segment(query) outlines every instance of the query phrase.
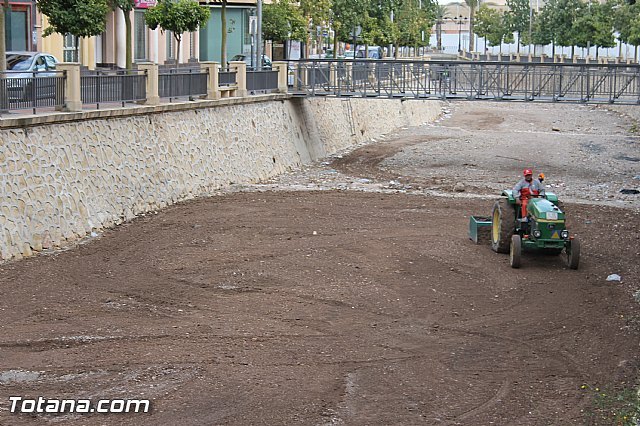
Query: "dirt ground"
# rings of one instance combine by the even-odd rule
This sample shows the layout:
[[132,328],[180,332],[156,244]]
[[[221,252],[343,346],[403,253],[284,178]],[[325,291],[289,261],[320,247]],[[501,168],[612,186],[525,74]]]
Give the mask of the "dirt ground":
[[[614,424],[617,407],[600,394],[617,395],[638,385],[640,314],[640,254],[640,215],[636,198],[618,195],[619,186],[637,185],[638,163],[618,158],[639,156],[632,124],[616,115],[587,107],[477,103],[458,103],[435,125],[406,129],[368,145],[266,183],[181,204],[127,223],[71,250],[0,265],[0,424],[256,425],[261,424],[347,425],[438,424],[485,425]],[[562,257],[527,254],[520,270],[510,269],[507,256],[493,253],[488,245],[473,245],[467,236],[468,215],[490,213],[496,188],[512,186],[523,164],[500,156],[516,158],[521,149],[539,150],[542,145],[564,155],[536,159],[534,166],[550,174],[559,194],[569,199],[570,227],[584,243],[580,270],[567,270]],[[153,405],[150,414],[33,415],[9,413],[9,396],[56,398],[150,398]],[[547,131],[522,136],[522,126],[503,123],[524,111]],[[579,116],[598,119],[588,129],[576,129]],[[600,145],[598,157],[589,149],[580,150],[581,143]],[[594,185],[603,185],[597,199],[590,199]],[[453,193],[452,186],[460,181],[466,191]],[[622,276],[622,282],[605,280],[612,273]]]

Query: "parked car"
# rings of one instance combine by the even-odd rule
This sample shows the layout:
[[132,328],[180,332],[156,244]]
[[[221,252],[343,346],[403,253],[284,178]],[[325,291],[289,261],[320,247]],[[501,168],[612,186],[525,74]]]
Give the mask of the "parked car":
[[363,46],[358,48],[356,55],[356,58],[381,59],[383,58],[383,51],[381,47],[377,46],[368,46],[367,55],[365,55],[365,47]]
[[[233,57],[230,61],[243,61],[248,64],[248,68],[251,68],[251,63],[252,59],[250,55],[238,54]],[[265,69],[271,69],[272,67],[272,63],[271,59],[267,56],[266,55],[262,55],[262,68]]]
[[33,99],[34,82],[34,78],[47,78],[40,81],[36,84],[37,89],[35,94],[37,99],[50,98],[55,97],[56,92],[55,87],[56,83],[55,79],[45,77],[56,77],[55,69],[58,61],[54,56],[49,54],[36,52],[11,52],[6,52],[7,72],[6,76],[7,80],[7,89],[9,101],[27,101]]

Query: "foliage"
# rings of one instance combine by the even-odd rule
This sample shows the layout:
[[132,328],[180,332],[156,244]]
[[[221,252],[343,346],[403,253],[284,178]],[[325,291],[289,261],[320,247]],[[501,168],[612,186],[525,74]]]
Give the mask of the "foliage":
[[[602,3],[593,1],[589,3],[578,0],[549,0],[543,7],[541,12],[536,18],[533,24],[533,42],[539,44],[547,44],[552,43],[562,46],[570,46],[587,47],[591,46],[614,47],[615,43],[613,32],[615,26],[621,33],[620,37],[623,41],[628,33],[624,30],[631,30],[634,19],[628,19],[625,14],[618,12],[614,14],[613,2],[609,1]],[[628,10],[623,5],[622,9]]]
[[618,38],[621,41],[636,46],[640,45],[640,3],[635,3],[630,5],[626,2],[621,2],[615,10],[614,19],[614,28],[619,33]]
[[332,4],[330,17],[337,39],[344,42],[351,41],[353,32],[356,27],[363,27],[367,17],[366,13],[369,0],[333,0]]
[[262,25],[263,39],[277,41],[279,42],[290,39],[299,40],[305,40],[306,36],[306,22],[301,9],[290,0],[278,0],[271,4],[265,4],[263,11],[263,20]]
[[502,42],[512,42],[512,38],[513,38],[508,17],[503,13],[484,4],[480,6],[480,7],[476,15],[476,33],[487,40],[491,46],[501,45]]
[[135,4],[134,0],[110,0],[113,9],[118,8],[122,10],[125,14],[129,12],[134,8]]
[[[577,17],[577,12],[581,5],[580,0],[550,0],[544,5],[539,18],[546,24],[540,31],[548,32],[546,36],[551,42],[561,46],[573,46],[575,38],[574,35],[574,24]],[[539,39],[544,38],[542,34],[538,33],[535,38]]]
[[154,30],[159,27],[164,31],[170,31],[175,35],[180,35],[186,32],[191,32],[195,31],[201,26],[205,25],[210,15],[209,9],[201,6],[194,0],[159,0],[156,6],[149,8],[145,14],[145,20],[150,29]]
[[615,47],[615,42],[613,32],[613,11],[610,3],[601,4],[596,2],[589,4],[581,4],[577,11],[577,17],[573,24],[573,44],[579,47],[599,46],[604,47]]
[[328,23],[332,14],[331,9],[333,4],[333,0],[300,0],[299,4],[306,22],[306,27],[308,30],[305,39],[305,43],[307,50],[307,55],[310,44],[311,34],[311,29]]
[[514,31],[518,33],[518,50],[523,40],[528,44],[528,36],[530,25],[530,9],[529,0],[505,0],[509,10],[505,14],[510,27]]
[[332,4],[332,0],[300,0],[300,8],[304,17],[311,23],[314,25],[321,25],[328,22],[331,12]]
[[[428,45],[430,31],[436,20],[436,4],[429,0],[333,0],[333,17],[338,19],[341,29],[338,33],[341,40],[348,41],[352,38],[353,28],[360,26],[362,31],[359,37],[360,43],[372,45],[383,45],[390,44],[419,47]],[[336,19],[332,19],[335,28]],[[423,31],[425,36],[424,42],[422,38]]]
[[95,36],[101,34],[105,31],[106,21],[106,16],[110,8],[107,0],[37,0],[37,7],[40,12],[48,17],[49,26],[42,32],[45,37],[54,33],[58,33],[62,35],[71,34],[77,38]]
[[[398,30],[398,44],[405,46],[424,46],[428,45],[430,31],[435,21],[435,6],[426,0],[422,1],[422,9],[418,0],[404,0],[400,5],[398,13],[398,22],[397,26]],[[422,40],[422,33],[425,32],[425,41]]]
[[179,61],[180,53],[180,44],[183,32],[194,32],[200,27],[206,25],[210,15],[210,10],[206,7],[200,6],[196,0],[159,0],[156,6],[148,9],[145,14],[145,20],[150,29],[154,30],[159,27],[163,31],[171,31],[177,42],[177,61]]
[[592,409],[586,412],[589,424],[605,424],[625,426],[636,426],[640,420],[640,390],[629,388],[624,388],[620,390],[610,391],[594,386],[585,385],[581,385],[581,390],[592,397],[593,403]]
[[389,37],[390,31],[390,19],[383,17],[378,18],[367,15],[364,21],[360,38],[363,44],[368,45],[382,45],[387,44],[391,41]]
[[385,45],[393,42],[397,36],[397,30],[394,26],[391,20],[391,12],[394,2],[389,0],[369,0],[367,14],[362,28],[361,39],[364,44],[375,45]]
[[555,42],[554,33],[553,29],[551,25],[551,18],[550,14],[547,9],[543,8],[541,13],[536,14],[533,21],[532,26],[532,41],[534,44],[545,45],[550,44]]

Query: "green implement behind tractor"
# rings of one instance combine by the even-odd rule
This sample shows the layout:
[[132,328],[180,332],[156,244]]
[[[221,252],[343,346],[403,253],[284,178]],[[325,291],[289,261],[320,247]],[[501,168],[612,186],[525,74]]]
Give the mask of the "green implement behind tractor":
[[497,253],[510,253],[510,263],[513,268],[519,268],[521,263],[521,256],[523,251],[541,251],[555,255],[565,252],[568,267],[572,269],[577,269],[579,264],[580,250],[580,244],[578,238],[571,236],[566,228],[565,215],[556,195],[548,192],[543,196],[534,196],[527,202],[527,213],[526,217],[521,217],[520,208],[511,190],[503,190],[501,198],[494,205],[491,219],[471,216],[469,235],[472,240],[479,243],[481,232],[485,229],[491,228],[490,233],[492,249]]

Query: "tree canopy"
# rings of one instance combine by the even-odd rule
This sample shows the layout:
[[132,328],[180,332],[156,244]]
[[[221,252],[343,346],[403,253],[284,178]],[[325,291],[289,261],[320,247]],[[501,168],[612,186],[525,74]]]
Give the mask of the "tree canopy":
[[491,46],[499,46],[504,42],[513,42],[513,37],[510,23],[508,17],[502,12],[483,4],[480,7],[476,15],[476,19],[475,30],[477,35],[486,39]]
[[262,27],[263,39],[281,42],[290,39],[302,41],[306,39],[306,31],[307,27],[306,22],[301,10],[290,0],[276,0],[273,4],[264,4]]
[[159,0],[156,6],[149,8],[145,14],[145,19],[149,28],[153,30],[160,27],[162,31],[170,31],[177,42],[177,61],[179,61],[180,53],[180,44],[183,32],[193,32],[206,24],[210,16],[210,12],[208,8],[199,5],[197,1],[193,0]]
[[623,42],[636,46],[640,45],[640,3],[629,4],[626,2],[621,2],[617,8],[613,18],[614,22],[614,27],[619,34],[618,38]]
[[105,31],[106,21],[106,16],[110,9],[108,0],[37,0],[37,7],[40,12],[48,17],[49,26],[44,29],[43,36],[47,36],[57,32],[62,35],[71,34],[78,38],[95,36],[101,34]]
[[530,7],[529,0],[506,0],[508,10],[505,14],[506,21],[511,30],[518,33],[518,53],[524,37],[525,44],[529,42],[528,37],[531,21],[530,21],[532,12]]

